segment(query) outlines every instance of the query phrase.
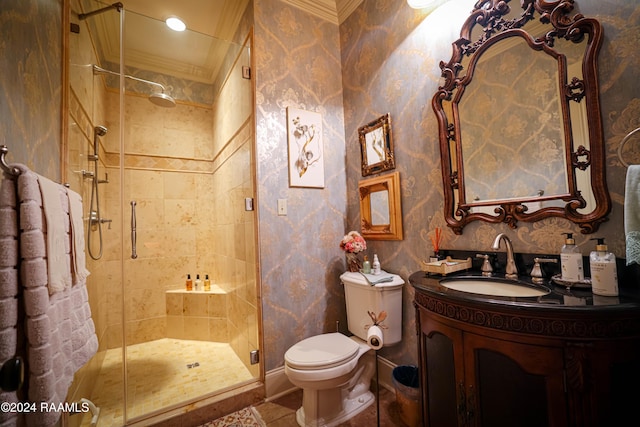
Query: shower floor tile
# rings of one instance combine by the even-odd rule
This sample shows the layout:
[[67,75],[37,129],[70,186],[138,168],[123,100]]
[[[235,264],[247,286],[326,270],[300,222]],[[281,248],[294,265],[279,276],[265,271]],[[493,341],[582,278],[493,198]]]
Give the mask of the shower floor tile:
[[[244,365],[228,343],[172,339],[166,338],[127,347],[127,415],[129,419],[162,409],[168,406],[194,399],[241,382],[253,379],[252,375]],[[95,385],[91,399],[100,409],[98,427],[123,426],[123,403],[122,352],[120,348],[107,351],[101,370]],[[89,426],[91,417],[89,413],[83,418],[82,426]],[[190,368],[186,365],[199,364]]]

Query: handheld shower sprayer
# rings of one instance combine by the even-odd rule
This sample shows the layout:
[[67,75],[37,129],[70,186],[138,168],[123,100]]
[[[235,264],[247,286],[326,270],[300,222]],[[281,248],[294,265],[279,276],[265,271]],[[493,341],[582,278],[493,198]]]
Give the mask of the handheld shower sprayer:
[[88,155],[88,159],[97,162],[99,159],[98,155],[99,149],[98,150],[99,144],[98,136],[99,137],[101,137],[107,134],[108,129],[104,126],[99,125],[94,127],[94,133],[93,148],[94,150],[92,155]]
[[107,131],[108,131],[107,128],[101,125],[94,127],[94,129],[95,135],[99,136],[103,136],[106,135]]
[[[94,162],[94,171],[87,174],[92,179],[91,190],[90,213],[88,222],[87,233],[87,250],[92,259],[97,260],[101,258],[103,250],[102,223],[107,222],[111,222],[111,220],[102,219],[100,210],[98,184],[108,182],[107,178],[103,181],[98,179],[99,143],[99,137],[105,136],[108,130],[105,126],[99,125],[94,127],[93,154],[87,156],[87,159]],[[97,255],[93,253],[92,246],[92,229],[98,231],[99,237],[99,251]]]

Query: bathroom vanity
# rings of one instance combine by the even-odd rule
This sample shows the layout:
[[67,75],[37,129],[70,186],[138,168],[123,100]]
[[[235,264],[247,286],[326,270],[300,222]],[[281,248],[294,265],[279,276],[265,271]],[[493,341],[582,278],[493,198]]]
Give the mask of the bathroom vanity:
[[409,281],[415,290],[416,324],[419,341],[419,354],[424,424],[433,427],[460,426],[536,426],[582,426],[625,425],[637,417],[637,387],[640,382],[640,294],[621,291],[620,297],[596,297],[587,289],[570,290],[550,284],[546,295],[530,297],[507,297],[476,294],[449,288],[441,284],[442,277],[419,271],[410,276]]

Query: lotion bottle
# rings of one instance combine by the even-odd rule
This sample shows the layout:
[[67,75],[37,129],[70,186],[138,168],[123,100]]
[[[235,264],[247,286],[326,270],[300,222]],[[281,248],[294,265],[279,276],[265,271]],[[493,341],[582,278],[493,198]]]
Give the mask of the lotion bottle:
[[204,290],[205,292],[209,292],[211,289],[211,283],[208,275],[209,274],[205,275],[204,286]]
[[579,249],[575,244],[572,233],[564,233],[566,237],[565,243],[562,248],[560,254],[562,277],[563,280],[571,282],[580,282],[584,280],[584,271],[582,254]]
[[188,291],[192,291],[193,289],[193,282],[191,278],[190,274],[187,275],[186,284],[186,290]]
[[592,291],[594,295],[609,296],[618,296],[618,284],[616,258],[614,254],[608,251],[608,247],[604,242],[604,238],[596,238],[590,240],[597,240],[596,250],[591,252],[590,257],[590,263],[592,286]]
[[377,254],[374,254],[374,257],[372,265],[372,274],[377,275],[381,273],[381,268],[379,260]]
[[201,291],[202,289],[202,282],[200,278],[199,273],[196,277],[196,279],[194,285],[195,285],[194,288],[195,291]]

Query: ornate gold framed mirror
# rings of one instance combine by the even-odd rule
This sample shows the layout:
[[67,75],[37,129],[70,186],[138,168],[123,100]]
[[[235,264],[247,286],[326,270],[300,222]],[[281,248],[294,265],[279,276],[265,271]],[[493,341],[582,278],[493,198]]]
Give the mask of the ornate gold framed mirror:
[[361,234],[365,239],[378,240],[403,240],[403,235],[399,171],[391,174],[361,180],[358,188],[359,192],[361,219]]
[[361,148],[361,160],[362,176],[368,176],[395,168],[395,160],[391,127],[391,121],[390,114],[388,113],[363,126],[358,129],[359,140]]
[[444,82],[431,101],[438,121],[446,221],[456,234],[461,234],[464,226],[473,221],[506,222],[514,229],[519,221],[531,222],[550,217],[563,217],[579,225],[583,234],[595,232],[612,209],[606,183],[604,142],[598,90],[597,57],[602,41],[602,28],[597,20],[573,13],[574,1],[522,0],[519,5],[509,0],[478,0],[462,28],[460,38],[453,43],[453,54],[449,61],[440,63]]

